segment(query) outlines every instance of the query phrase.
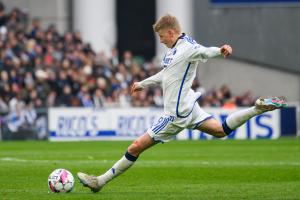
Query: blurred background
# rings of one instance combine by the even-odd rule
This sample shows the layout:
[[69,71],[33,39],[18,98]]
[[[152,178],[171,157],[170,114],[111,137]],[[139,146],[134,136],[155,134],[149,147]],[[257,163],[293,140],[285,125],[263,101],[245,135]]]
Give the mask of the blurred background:
[[[183,31],[205,46],[219,46],[229,43],[235,51],[229,59],[215,58],[204,64],[199,64],[198,73],[192,88],[203,93],[199,104],[221,119],[237,108],[251,106],[259,96],[285,96],[290,106],[283,110],[248,123],[238,138],[244,139],[267,138],[277,138],[284,135],[293,136],[299,135],[300,67],[300,0],[206,0],[202,1],[190,0],[58,0],[54,1],[42,0],[1,0],[0,5],[0,118],[1,136],[2,140],[21,139],[65,139],[130,139],[143,133],[162,111],[163,101],[160,87],[146,89],[132,97],[129,92],[131,83],[145,79],[161,70],[160,61],[166,49],[159,42],[152,29],[152,25],[161,16],[169,13],[178,17]],[[201,133],[186,131],[180,139],[208,139]]]

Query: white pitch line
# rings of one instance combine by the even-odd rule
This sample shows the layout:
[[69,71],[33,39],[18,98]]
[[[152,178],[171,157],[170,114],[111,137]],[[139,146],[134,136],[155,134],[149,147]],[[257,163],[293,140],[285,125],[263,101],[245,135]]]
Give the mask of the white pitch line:
[[[177,161],[171,160],[139,160],[136,164],[140,166],[148,167],[163,166],[173,167],[184,166],[188,167],[189,166],[210,166],[214,167],[235,166],[246,166],[244,167],[259,166],[300,166],[300,162],[274,161],[265,161],[257,162],[248,161],[250,162],[240,161],[217,161],[185,160],[175,160]],[[0,161],[5,162],[28,163],[42,163],[40,164],[47,163],[66,163],[71,164],[69,163],[94,164],[114,164],[117,160],[30,160],[11,157],[1,157]]]

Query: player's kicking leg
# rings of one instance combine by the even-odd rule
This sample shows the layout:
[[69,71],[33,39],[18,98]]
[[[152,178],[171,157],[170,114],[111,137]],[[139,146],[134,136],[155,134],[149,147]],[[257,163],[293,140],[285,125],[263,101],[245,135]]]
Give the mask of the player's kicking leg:
[[137,139],[129,146],[127,151],[124,156],[111,167],[108,171],[103,174],[99,176],[94,176],[90,175],[80,172],[76,173],[80,181],[85,187],[89,187],[93,192],[98,192],[102,189],[104,185],[114,178],[121,174],[131,167],[137,159],[140,154],[145,150],[150,147],[158,143],[159,142],[156,142],[150,137],[148,133],[145,133],[145,134],[141,136]]
[[263,113],[269,111],[273,111],[273,110],[282,108],[288,106],[283,98],[273,97],[275,98],[260,98],[256,100],[255,105],[255,106],[239,111],[230,114],[222,124],[220,122],[213,118],[209,119],[196,128],[197,129],[201,131],[205,132],[219,138],[224,137],[228,135],[234,130],[244,124],[246,121],[255,116]]

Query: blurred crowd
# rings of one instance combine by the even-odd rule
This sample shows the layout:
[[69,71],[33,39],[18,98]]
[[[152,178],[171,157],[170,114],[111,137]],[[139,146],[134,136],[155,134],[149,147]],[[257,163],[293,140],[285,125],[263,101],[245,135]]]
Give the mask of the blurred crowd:
[[[120,55],[117,49],[112,49],[110,55],[94,51],[89,44],[83,41],[79,32],[67,32],[61,35],[53,24],[44,30],[39,19],[29,20],[29,15],[17,8],[13,8],[10,12],[6,12],[5,6],[0,2],[0,111],[14,113],[12,118],[22,111],[27,111],[23,118],[29,122],[36,116],[34,109],[39,108],[58,106],[72,106],[93,107],[97,108],[108,107],[154,106],[163,107],[162,91],[159,87],[146,89],[132,96],[130,94],[130,86],[133,82],[142,80],[158,72],[160,68],[152,62],[146,62],[142,59],[133,55],[129,50]],[[239,96],[232,95],[229,88],[225,85],[220,88],[206,91],[196,80],[193,85],[193,89],[204,92],[200,104],[205,107],[221,107],[232,108],[238,106],[248,106],[253,104],[251,91]]]

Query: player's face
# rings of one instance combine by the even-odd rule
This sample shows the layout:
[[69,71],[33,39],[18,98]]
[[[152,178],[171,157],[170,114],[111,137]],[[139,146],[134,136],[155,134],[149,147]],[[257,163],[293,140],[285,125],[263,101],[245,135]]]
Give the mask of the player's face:
[[160,39],[160,42],[164,44],[169,48],[171,48],[174,42],[173,43],[173,38],[174,34],[172,30],[170,29],[164,29],[160,30],[157,32]]

